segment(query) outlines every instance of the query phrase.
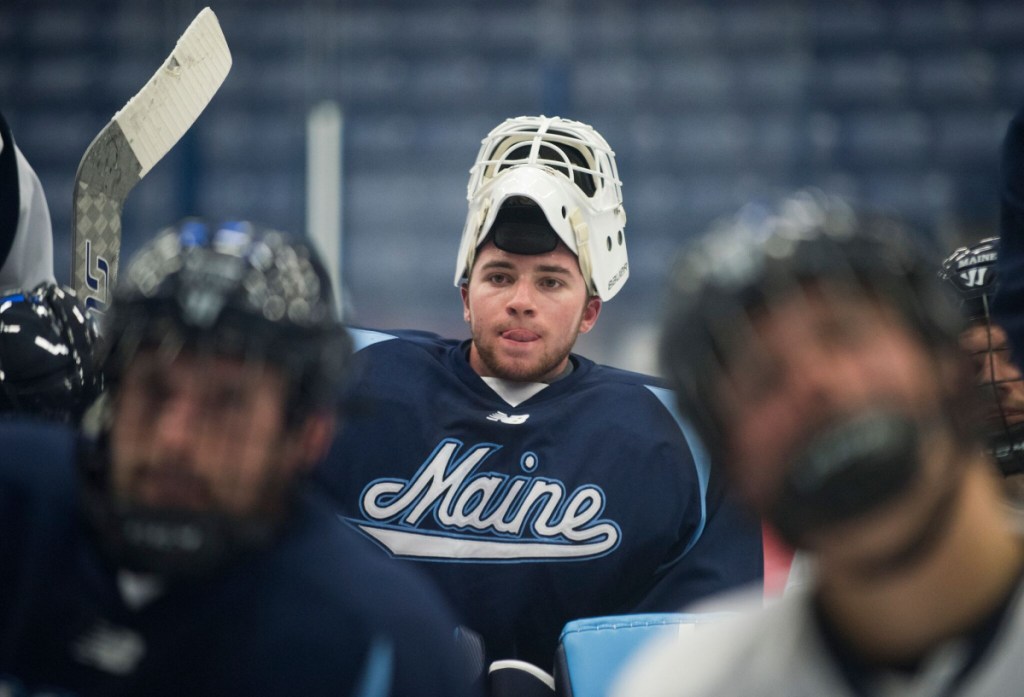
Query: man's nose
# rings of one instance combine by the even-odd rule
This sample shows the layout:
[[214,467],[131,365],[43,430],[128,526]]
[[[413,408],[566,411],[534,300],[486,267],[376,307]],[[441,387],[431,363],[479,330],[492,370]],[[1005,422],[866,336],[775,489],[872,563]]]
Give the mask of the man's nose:
[[182,453],[192,446],[196,439],[195,426],[195,409],[191,399],[186,395],[177,395],[164,401],[153,418],[155,423],[153,431],[154,437],[153,447],[165,453]]
[[800,360],[790,368],[796,387],[797,400],[799,407],[810,411],[814,411],[833,404],[839,396],[847,394],[855,385],[848,384],[850,379],[847,373],[843,371],[833,355],[828,350],[821,348],[806,347],[802,352]]
[[507,308],[510,314],[525,314],[529,315],[535,313],[534,290],[532,284],[528,279],[518,279],[511,288],[511,294],[508,301]]

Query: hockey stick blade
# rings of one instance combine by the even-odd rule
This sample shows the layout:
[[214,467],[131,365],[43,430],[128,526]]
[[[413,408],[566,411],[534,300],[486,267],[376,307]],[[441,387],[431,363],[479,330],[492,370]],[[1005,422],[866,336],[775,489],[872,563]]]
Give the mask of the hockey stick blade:
[[121,215],[124,202],[130,191],[174,145],[197,119],[224,81],[231,66],[231,55],[215,14],[210,8],[203,8],[177,41],[174,49],[158,70],[97,135],[85,152],[77,170],[74,185],[72,245],[72,285],[87,307],[102,312],[107,306],[117,275],[121,242]]

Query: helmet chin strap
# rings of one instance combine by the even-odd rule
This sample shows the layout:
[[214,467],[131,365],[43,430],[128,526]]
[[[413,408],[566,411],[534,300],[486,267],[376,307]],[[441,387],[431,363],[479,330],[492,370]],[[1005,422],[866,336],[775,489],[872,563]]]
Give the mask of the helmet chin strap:
[[[887,409],[872,409],[840,418],[818,434],[797,453],[769,518],[783,537],[792,545],[815,551],[815,531],[824,535],[836,526],[853,524],[881,510],[883,506],[904,506],[903,499],[921,485],[925,466],[922,451],[926,438],[946,421],[939,415],[922,422]],[[854,565],[847,573],[866,583],[908,570],[932,554],[947,532],[959,495],[964,470],[956,461],[961,449],[956,446],[954,454],[945,456],[938,495],[927,503],[926,510],[911,523],[912,529],[899,535],[899,544]]]
[[858,565],[852,572],[858,579],[867,582],[877,581],[909,570],[930,556],[941,542],[949,528],[953,517],[953,510],[960,497],[961,490],[962,468],[953,467],[959,471],[950,473],[940,497],[935,501],[920,524],[906,540],[894,550]]
[[590,250],[590,233],[589,226],[585,220],[581,210],[577,207],[569,216],[569,220],[574,232],[576,242],[578,262],[583,276],[586,282],[590,296],[598,295],[593,278]]

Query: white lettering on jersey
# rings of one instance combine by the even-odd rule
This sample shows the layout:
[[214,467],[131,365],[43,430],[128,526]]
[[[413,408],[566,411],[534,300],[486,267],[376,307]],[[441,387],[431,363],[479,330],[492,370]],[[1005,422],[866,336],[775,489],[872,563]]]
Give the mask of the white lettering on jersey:
[[[556,560],[593,558],[607,554],[620,544],[620,527],[612,520],[598,518],[605,508],[604,492],[595,485],[583,485],[567,496],[563,481],[535,476],[511,476],[490,472],[474,473],[481,463],[502,447],[495,444],[480,444],[468,449],[460,456],[461,441],[445,438],[411,480],[376,479],[364,489],[359,503],[365,519],[349,521],[396,556],[467,561]],[[527,451],[520,459],[520,468],[531,474],[539,464],[536,454]],[[440,529],[422,530],[419,525],[430,518]]]
[[529,414],[515,415],[511,416],[501,411],[496,411],[496,412],[488,416],[486,420],[515,425],[522,424],[529,418]]

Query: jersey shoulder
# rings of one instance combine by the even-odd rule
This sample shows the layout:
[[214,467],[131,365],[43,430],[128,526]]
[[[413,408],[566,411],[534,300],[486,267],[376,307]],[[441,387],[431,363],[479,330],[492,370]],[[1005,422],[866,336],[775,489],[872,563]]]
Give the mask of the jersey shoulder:
[[0,479],[0,496],[15,496],[23,505],[35,501],[40,501],[39,505],[55,505],[56,501],[72,499],[76,480],[74,471],[76,438],[74,430],[61,424],[22,418],[0,418]]
[[431,630],[440,627],[447,631],[457,624],[446,602],[429,581],[411,566],[393,560],[338,517],[323,492],[308,491],[302,500],[301,530],[288,545],[278,569],[301,569],[297,582],[306,586],[307,592],[322,593],[333,600],[326,604],[341,613],[359,615],[369,625],[395,631],[400,624],[403,629],[417,618]]
[[663,419],[665,424],[670,422],[685,432],[688,440],[690,439],[689,429],[677,409],[675,395],[667,381],[663,378],[596,363],[577,357],[585,371],[579,387],[582,395],[587,399],[595,398],[619,405],[618,409],[623,417],[630,418],[630,410],[637,410],[632,417],[640,420]]
[[356,352],[361,353],[371,349],[375,351],[383,349],[390,351],[399,350],[411,350],[415,349],[431,352],[446,352],[453,346],[459,344],[459,340],[445,338],[435,333],[426,331],[406,329],[390,330],[383,330],[349,326],[347,330]]
[[304,575],[300,592],[308,597],[323,638],[337,632],[335,646],[349,640],[358,627],[364,639],[387,644],[397,661],[393,680],[396,695],[411,694],[422,688],[425,694],[463,695],[467,689],[461,674],[461,658],[453,637],[458,623],[448,602],[427,577],[412,566],[390,558],[339,518],[320,494],[312,494],[304,501],[314,521],[307,531],[299,554],[278,568]]

